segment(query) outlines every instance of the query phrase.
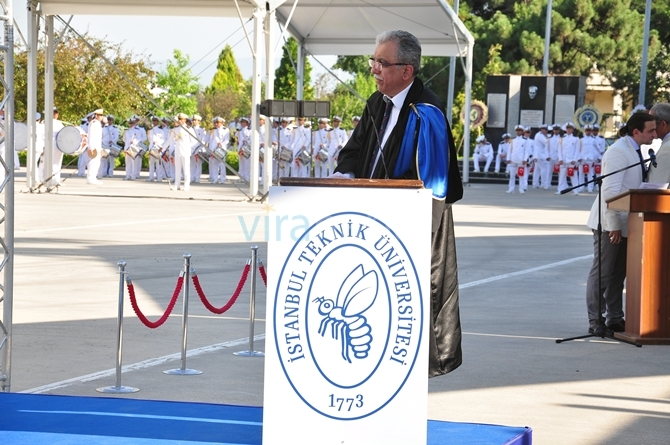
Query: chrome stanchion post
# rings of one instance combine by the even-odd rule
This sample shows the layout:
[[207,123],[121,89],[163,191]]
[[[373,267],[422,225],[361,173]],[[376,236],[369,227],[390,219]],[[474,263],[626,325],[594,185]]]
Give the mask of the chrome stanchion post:
[[184,261],[183,305],[182,336],[181,365],[181,369],[174,369],[163,371],[165,374],[174,375],[198,375],[203,373],[202,371],[186,368],[187,332],[188,334],[188,313],[189,291],[190,265],[191,255],[187,253],[183,255]]
[[133,393],[139,391],[139,388],[130,387],[121,385],[122,356],[123,338],[124,293],[124,284],[126,273],[125,268],[127,264],[125,261],[119,261],[117,264],[119,268],[119,291],[117,333],[116,381],[116,385],[112,386],[97,388],[96,391],[103,393]]
[[253,345],[254,339],[255,309],[256,276],[257,275],[258,259],[258,245],[252,245],[251,248],[252,252],[251,257],[251,264],[250,295],[250,318],[249,341],[249,351],[243,351],[235,352],[234,355],[252,357],[263,357],[265,353],[258,351],[254,351]]

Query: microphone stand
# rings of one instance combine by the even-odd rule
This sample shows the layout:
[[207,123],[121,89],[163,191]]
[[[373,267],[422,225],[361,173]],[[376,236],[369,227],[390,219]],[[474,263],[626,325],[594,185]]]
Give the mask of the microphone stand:
[[642,347],[642,345],[636,342],[618,338],[615,337],[612,331],[607,330],[602,317],[602,302],[603,298],[602,293],[602,260],[601,256],[602,252],[602,183],[603,179],[631,168],[646,164],[652,159],[643,159],[642,161],[630,165],[607,174],[596,177],[581,184],[565,189],[560,192],[562,195],[574,190],[585,186],[591,183],[598,184],[598,220],[596,233],[598,237],[598,319],[598,326],[589,334],[555,340],[557,343],[595,337],[612,339],[618,341],[638,347]]

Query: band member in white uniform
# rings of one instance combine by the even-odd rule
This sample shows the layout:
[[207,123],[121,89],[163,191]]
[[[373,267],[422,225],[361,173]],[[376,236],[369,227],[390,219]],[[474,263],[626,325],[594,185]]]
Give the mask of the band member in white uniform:
[[[88,164],[89,158],[86,148],[79,156],[77,166],[78,164],[78,176],[82,177],[86,176],[86,169]],[[85,117],[81,119],[80,129],[85,133],[89,133],[88,132],[89,121],[94,117],[90,114]]]
[[[258,130],[259,134],[259,153],[261,148],[265,154],[262,161],[259,154],[259,167],[258,172],[259,178],[259,182],[263,185],[263,180],[264,162],[265,156],[272,156],[272,150],[265,150],[265,145],[266,117],[263,115],[259,115],[259,126]],[[271,157],[267,158],[271,160]]]
[[[562,152],[563,160],[563,164],[566,170],[565,175],[568,175],[568,169],[573,168],[573,174],[571,177],[571,183],[573,187],[579,185],[578,172],[580,157],[580,142],[578,138],[574,136],[574,124],[568,121],[565,125],[565,129],[566,133],[560,142],[561,148],[559,152]],[[567,188],[567,180],[565,176],[563,176],[563,182],[565,186],[562,189],[559,177],[559,192]],[[577,196],[580,191],[579,187],[572,192]],[[564,174],[562,169],[561,174],[562,176]]]
[[473,164],[474,172],[480,172],[480,162],[485,160],[485,167],[483,171],[487,173],[493,160],[493,148],[491,144],[487,141],[485,135],[480,135],[476,140],[477,144],[474,150],[473,159]]
[[560,132],[561,130],[559,125],[555,124],[548,127],[550,135],[549,139],[550,171],[549,176],[549,180],[550,188],[553,179],[554,173],[560,173],[559,156],[559,145],[561,138]]
[[88,139],[87,137],[89,159],[87,177],[87,184],[96,185],[102,185],[102,181],[97,178],[100,166],[100,161],[102,157],[102,126],[101,122],[104,114],[102,109],[96,109],[93,113],[93,117],[89,123],[88,130]]
[[545,190],[549,190],[551,186],[551,176],[553,169],[550,156],[548,130],[549,126],[545,124],[540,125],[540,130],[534,137],[533,146],[534,150],[533,154],[535,165],[535,173],[533,176],[533,188],[541,187]]
[[123,136],[125,157],[125,176],[124,180],[134,180],[136,176],[135,169],[135,164],[128,151],[131,146],[139,142],[139,133],[136,133],[135,128],[138,122],[135,115],[127,119],[128,128],[124,132]]
[[[589,124],[584,127],[584,136],[580,139],[581,151],[580,157],[581,159],[581,165],[579,169],[579,181],[582,185],[587,180],[592,180],[594,172],[594,164],[596,159],[598,159],[598,155],[595,143],[595,139],[592,135],[592,128]],[[587,186],[587,192],[593,192],[594,188],[594,184],[590,182]],[[588,169],[588,173],[584,173],[584,168]]]
[[[607,144],[606,139],[599,135],[600,125],[594,123],[592,133],[595,139],[595,144],[597,157],[595,163],[600,166],[602,162],[602,158],[607,148]],[[594,168],[594,176],[597,177],[601,175],[595,171],[595,165]],[[597,183],[594,188],[597,189]]]
[[346,131],[340,127],[342,119],[340,116],[333,116],[333,127],[331,131],[331,144],[329,148],[329,161],[328,159],[329,174],[333,173],[335,168],[336,158],[340,151],[346,144],[349,138]]
[[290,176],[303,178],[310,177],[311,162],[303,164],[304,163],[298,159],[299,155],[305,150],[310,154],[311,136],[310,129],[305,126],[305,118],[299,116],[298,121],[298,125],[294,130],[294,140],[292,149],[293,153],[293,162],[291,168]]
[[199,183],[201,177],[203,161],[198,153],[200,146],[206,142],[206,131],[200,125],[202,118],[199,114],[194,114],[192,117],[192,124],[191,131],[196,138],[192,147],[191,166],[191,175],[193,182]]
[[[193,139],[186,128],[187,115],[183,113],[178,113],[177,118],[178,124],[169,134],[166,145],[174,143],[174,147],[175,184],[172,190],[181,190],[188,191],[190,187],[190,164],[191,150]],[[183,172],[184,184],[183,188],[180,185]]]
[[314,176],[317,178],[325,178],[329,176],[328,165],[328,161],[324,162],[320,158],[318,153],[322,150],[329,155],[329,148],[331,145],[331,130],[328,125],[330,119],[326,118],[320,118],[318,121],[318,130],[314,131],[312,156],[314,160]]
[[[110,114],[107,117],[107,125],[103,127],[103,145],[112,146],[117,145],[120,136],[120,132],[118,127],[114,124],[115,120],[114,116]],[[109,155],[106,162],[107,169],[102,176],[109,177],[113,177],[116,162],[117,158],[116,156]]]
[[[282,117],[281,122],[281,126],[278,130],[278,158],[277,179],[283,177],[288,177],[291,172],[291,167],[293,162],[292,155],[292,149],[294,141],[294,133],[289,124],[293,120],[287,117]],[[281,160],[282,153],[287,153],[289,151],[291,155],[291,159],[285,160]]]
[[[138,141],[144,143],[148,141],[147,133],[144,127],[140,123],[140,116],[135,116],[137,123],[134,128]],[[133,167],[135,175],[133,179],[139,179],[141,175],[142,165],[145,154],[141,156],[136,156],[133,160],[134,165]]]
[[63,157],[63,152],[58,149],[55,141],[57,133],[65,126],[60,119],[59,121],[59,110],[54,106],[53,113],[53,157],[52,174],[53,176],[52,181],[53,185],[59,185],[61,182],[61,173]]
[[240,178],[246,181],[249,181],[250,173],[250,158],[243,155],[243,148],[250,148],[251,144],[251,131],[249,127],[250,121],[246,116],[239,119],[241,127],[241,129],[237,131],[237,138],[239,161],[239,169],[238,173]]
[[[165,177],[170,181],[174,181],[174,170],[173,157],[174,147],[164,144],[161,153],[161,163]],[[177,125],[177,121],[175,118],[174,123],[168,118],[163,118],[161,121],[162,125],[161,127],[163,131],[164,135],[164,141],[167,141],[169,134],[172,129],[172,127]]]
[[[148,138],[150,151],[155,148],[160,151],[165,142],[165,133],[157,116],[152,116],[152,128],[149,132]],[[149,176],[147,181],[162,181],[165,176],[165,172],[162,164],[162,160],[153,156],[150,153],[149,158]]]
[[[229,130],[225,125],[225,120],[218,116],[212,119],[212,122],[214,126],[209,135],[208,146],[211,153],[218,148],[228,151],[230,140],[230,134]],[[212,155],[209,156],[209,182],[223,184],[226,180],[226,165],[218,160]]]
[[508,133],[504,133],[502,136],[503,140],[499,144],[495,159],[494,173],[500,173],[501,163],[505,166],[505,171],[507,171],[507,157],[509,150],[509,146],[511,139],[511,135]]
[[[534,148],[534,142],[531,136],[531,127],[527,126],[524,129],[524,138],[526,142],[527,167],[524,173],[525,179],[524,190],[527,190],[528,186],[528,181],[531,173],[535,173],[534,162],[533,158]],[[533,170],[533,172],[530,171]]]
[[525,173],[521,176],[518,175],[518,167],[523,166],[526,171],[528,167],[527,164],[526,141],[524,137],[523,138],[524,127],[520,125],[515,126],[516,137],[510,143],[507,159],[508,168],[510,173],[509,184],[507,193],[514,193],[515,189],[516,179],[518,176],[519,189],[520,193],[525,193],[525,188],[524,183]]

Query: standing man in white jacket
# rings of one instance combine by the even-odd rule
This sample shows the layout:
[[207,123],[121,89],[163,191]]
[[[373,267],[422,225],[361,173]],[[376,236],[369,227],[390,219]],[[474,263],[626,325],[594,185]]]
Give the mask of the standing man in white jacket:
[[[607,200],[619,194],[640,186],[646,175],[646,165],[642,164],[605,178],[602,185],[600,207],[598,197],[593,203],[587,224],[592,229],[594,246],[594,260],[587,280],[586,299],[590,334],[594,332],[604,319],[606,328],[613,332],[624,332],[625,327],[622,297],[626,275],[627,239],[628,235],[628,213],[609,209],[606,204]],[[654,116],[642,111],[633,114],[628,121],[619,131],[620,138],[603,155],[603,176],[639,162],[643,159],[640,147],[645,144],[650,144],[656,136],[656,122]],[[599,212],[602,216],[601,250],[598,249],[598,230]],[[601,286],[598,290],[599,274],[598,262],[601,261]],[[599,300],[603,303],[598,314]]]
[[533,188],[539,188],[540,186],[545,190],[549,190],[551,186],[551,174],[553,170],[553,165],[551,164],[551,160],[549,148],[548,125],[543,123],[540,127],[540,131],[535,135],[533,147],[534,149],[533,155],[535,164],[535,171],[533,177]]
[[[186,128],[187,115],[180,112],[177,116],[178,125],[170,131],[168,138],[165,144],[169,146],[174,143],[175,149],[174,148],[175,184],[173,190],[178,190],[188,191],[190,187],[190,164],[191,148],[193,139]],[[183,187],[180,186],[181,182],[182,172],[183,172],[184,183]]]
[[[569,170],[572,169],[571,183],[573,187],[579,185],[579,176],[578,171],[581,158],[580,141],[573,133],[575,128],[573,122],[566,122],[565,127],[566,133],[560,142],[560,152],[562,155],[562,160],[561,171],[559,179],[559,193],[563,190],[567,188],[567,175],[569,175]],[[579,195],[580,189],[578,188],[572,191],[575,195]]]
[[96,109],[93,113],[93,117],[89,123],[88,128],[87,140],[88,148],[87,150],[89,159],[87,169],[87,184],[94,185],[102,185],[102,181],[98,180],[97,177],[100,167],[100,163],[102,156],[102,127],[101,123],[103,115],[103,109]]
[[[507,163],[510,175],[507,193],[514,193],[516,180],[518,176],[519,190],[520,193],[525,193],[524,178],[526,178],[525,171],[528,167],[527,164],[526,139],[523,137],[524,127],[518,124],[515,128],[516,134],[517,135],[510,143],[507,159]],[[518,175],[518,171],[519,167],[524,167],[524,175]]]

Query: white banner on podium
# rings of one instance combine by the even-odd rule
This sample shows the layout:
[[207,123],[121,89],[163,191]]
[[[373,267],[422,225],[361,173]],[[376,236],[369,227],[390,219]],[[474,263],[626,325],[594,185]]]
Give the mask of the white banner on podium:
[[427,436],[428,343],[430,285],[431,191],[420,189],[272,187],[269,198],[268,284],[263,435],[263,445],[380,444],[389,445],[426,444]]

